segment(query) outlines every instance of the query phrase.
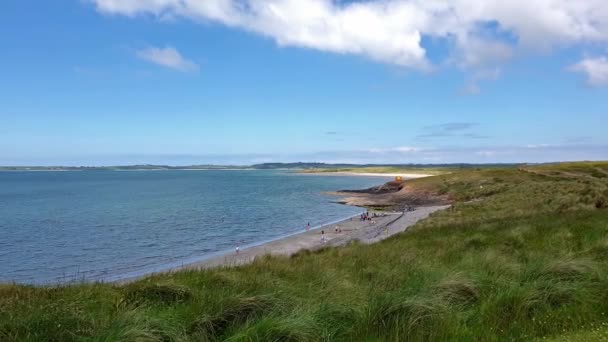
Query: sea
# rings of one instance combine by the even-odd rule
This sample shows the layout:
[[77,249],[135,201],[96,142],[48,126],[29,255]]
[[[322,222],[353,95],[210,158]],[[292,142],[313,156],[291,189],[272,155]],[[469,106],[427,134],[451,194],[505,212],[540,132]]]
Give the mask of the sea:
[[202,260],[233,251],[237,243],[243,248],[281,238],[303,231],[308,223],[313,227],[334,222],[361,213],[363,209],[334,203],[338,198],[325,192],[347,189],[362,189],[383,183],[390,178],[376,177],[301,174],[285,170],[172,170],[168,171],[148,171],[0,172],[0,283],[18,283],[48,285],[75,282],[116,281],[161,271]]

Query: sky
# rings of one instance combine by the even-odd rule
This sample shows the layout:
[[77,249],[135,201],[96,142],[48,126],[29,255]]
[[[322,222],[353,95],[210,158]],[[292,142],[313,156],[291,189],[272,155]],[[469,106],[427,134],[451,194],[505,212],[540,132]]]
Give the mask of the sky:
[[608,160],[608,3],[604,0],[357,0],[4,0],[0,2],[0,165],[248,164],[267,162],[315,161],[333,163],[457,163],[542,162],[576,160]]

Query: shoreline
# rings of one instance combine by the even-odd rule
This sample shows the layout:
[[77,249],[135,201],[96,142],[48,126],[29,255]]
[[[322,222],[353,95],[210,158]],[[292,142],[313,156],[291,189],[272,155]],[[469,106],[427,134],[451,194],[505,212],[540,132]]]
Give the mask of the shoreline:
[[[154,266],[138,271],[132,271],[98,280],[103,282],[112,283],[118,283],[157,274],[161,274],[172,270],[186,267],[195,264],[204,263],[213,259],[233,254],[235,249],[225,249],[212,252],[205,255],[190,257],[179,261],[169,262]],[[241,246],[242,251],[272,243],[281,240],[288,239],[292,237],[307,232],[300,230],[293,232],[284,234],[277,237],[256,242],[249,243]],[[359,216],[358,214],[338,219],[315,226],[310,228],[309,232],[319,230],[325,227],[337,224]]]
[[448,205],[418,207],[414,212],[391,212],[375,218],[370,221],[360,221],[357,215],[341,220],[313,228],[308,231],[296,233],[269,241],[248,245],[241,249],[238,254],[234,251],[216,252],[220,255],[212,255],[200,260],[171,267],[155,272],[147,272],[143,274],[111,280],[106,282],[120,285],[130,283],[145,278],[157,275],[177,272],[184,270],[202,270],[221,267],[230,267],[239,266],[251,263],[257,258],[267,255],[276,256],[290,256],[304,250],[316,250],[327,247],[336,247],[343,246],[353,241],[358,241],[364,244],[371,244],[405,231],[419,221],[426,218],[434,212],[448,208]]

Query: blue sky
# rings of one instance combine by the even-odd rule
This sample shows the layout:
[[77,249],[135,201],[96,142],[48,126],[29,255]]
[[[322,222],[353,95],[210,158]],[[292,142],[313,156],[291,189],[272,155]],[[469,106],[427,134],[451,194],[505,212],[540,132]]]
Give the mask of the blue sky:
[[273,161],[304,161],[390,163],[501,162],[535,162],[608,158],[608,7],[603,0],[590,0],[578,5],[562,0],[540,2],[515,0],[506,5],[498,0],[432,2],[401,0],[338,1],[322,0],[206,0],[59,0],[55,1],[7,0],[0,2],[0,165],[97,165],[151,163],[174,164],[244,164]]

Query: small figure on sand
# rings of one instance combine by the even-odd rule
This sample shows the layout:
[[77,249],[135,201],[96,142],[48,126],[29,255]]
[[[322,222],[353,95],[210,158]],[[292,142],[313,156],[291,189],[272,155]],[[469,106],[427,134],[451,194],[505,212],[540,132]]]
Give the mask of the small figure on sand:
[[324,230],[322,230],[321,233],[321,241],[324,245],[326,242],[326,238],[324,232]]
[[310,229],[310,222],[308,222],[306,226],[306,231],[308,232]]
[[235,251],[237,255],[238,255],[240,251],[240,247],[238,242],[236,245]]

